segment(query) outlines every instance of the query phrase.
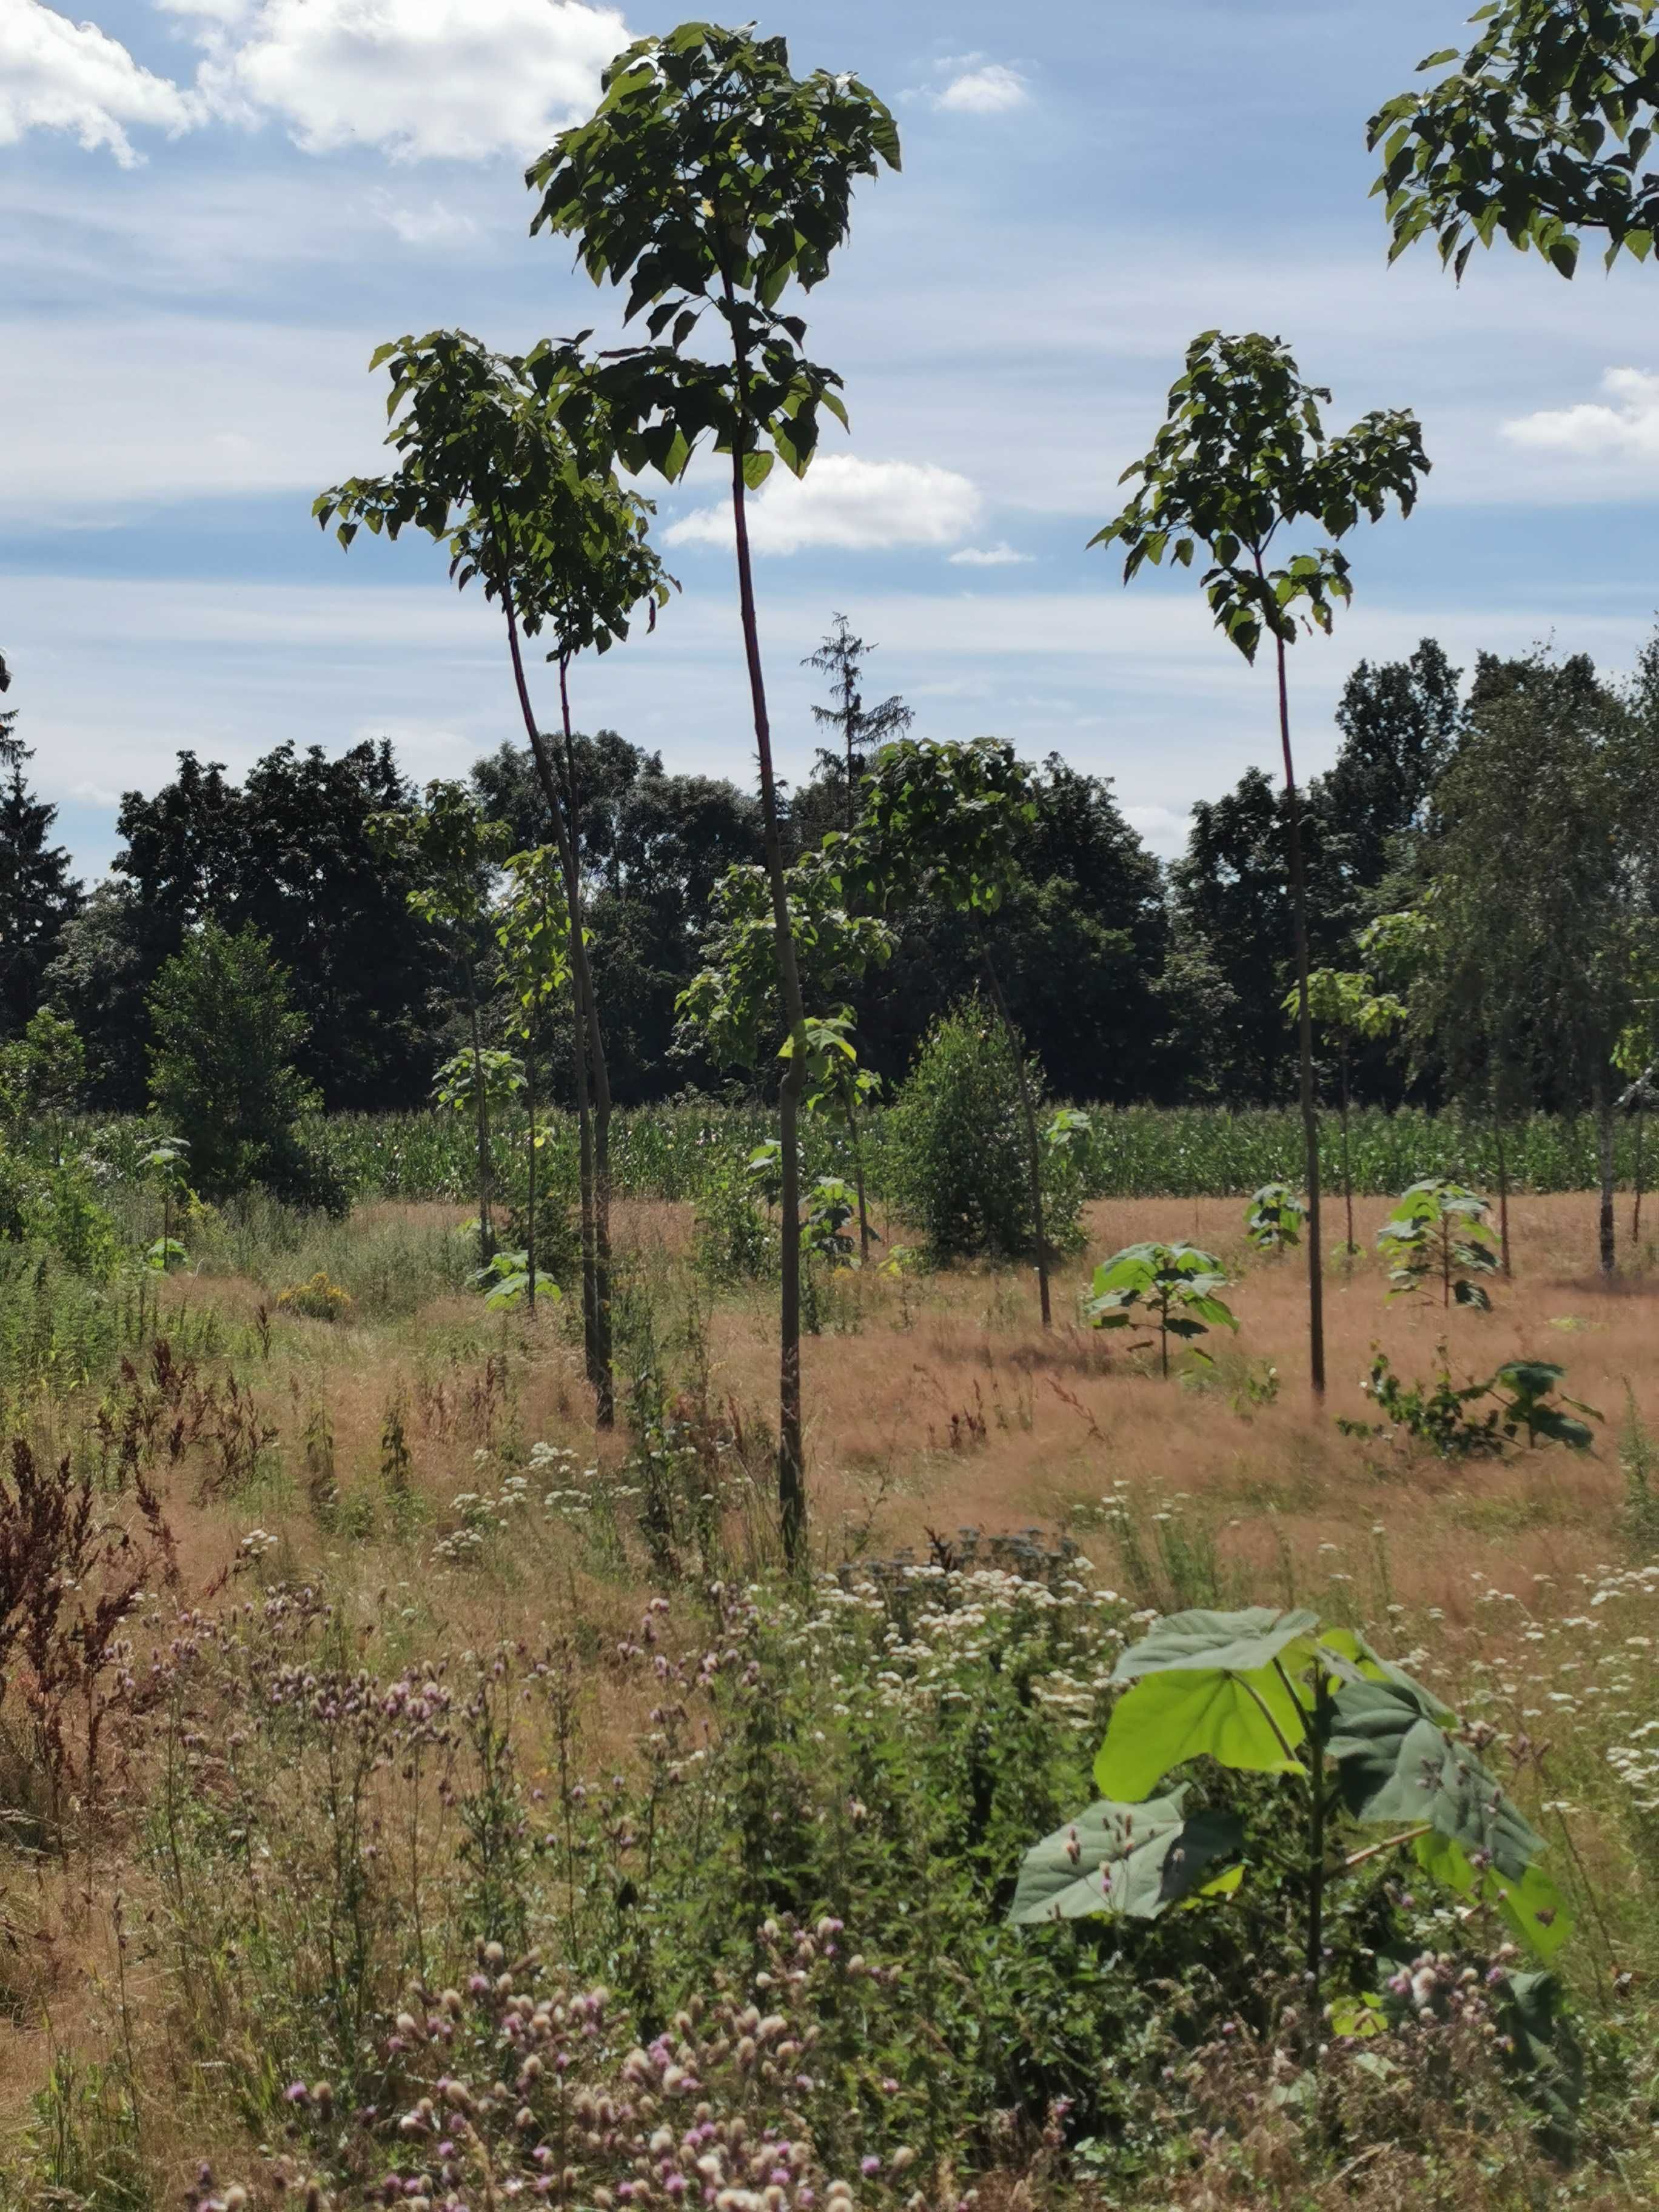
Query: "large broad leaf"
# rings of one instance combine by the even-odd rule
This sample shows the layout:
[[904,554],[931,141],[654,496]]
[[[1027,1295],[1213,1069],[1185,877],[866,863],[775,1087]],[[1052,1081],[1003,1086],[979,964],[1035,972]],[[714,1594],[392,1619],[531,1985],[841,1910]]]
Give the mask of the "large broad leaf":
[[1456,1843],[1473,1863],[1490,1863],[1510,1881],[1518,1881],[1544,1842],[1470,1750],[1450,1737],[1433,1717],[1435,1709],[1426,1695],[1401,1682],[1363,1680],[1346,1685],[1337,1694],[1328,1752],[1338,1765],[1339,1784],[1348,1810],[1360,1820],[1410,1826],[1427,1821],[1437,1833]]
[[1093,1765],[1097,1784],[1107,1796],[1122,1800],[1145,1799],[1164,1774],[1188,1759],[1207,1754],[1229,1768],[1264,1772],[1303,1771],[1294,1753],[1306,1735],[1304,1711],[1275,1667],[1237,1674],[1194,1665],[1171,1664],[1134,1682],[1115,1705],[1105,1739]]
[[1243,1824],[1231,1813],[1202,1810],[1188,1819],[1181,1813],[1185,1788],[1145,1803],[1096,1802],[1075,1820],[1031,1848],[1023,1863],[1010,1918],[1018,1926],[1105,1913],[1150,1919],[1189,1894],[1217,1862],[1235,1858],[1243,1848]]
[[1413,1854],[1427,1873],[1457,1893],[1495,1909],[1516,1937],[1539,1958],[1548,1962],[1565,1942],[1573,1928],[1573,1917],[1548,1875],[1534,1862],[1514,1879],[1500,1872],[1494,1864],[1477,1868],[1456,1843],[1436,1832],[1415,1838]]
[[1199,1668],[1252,1673],[1270,1666],[1276,1657],[1304,1663],[1312,1649],[1292,1654],[1291,1647],[1307,1639],[1318,1626],[1317,1615],[1309,1611],[1279,1612],[1269,1607],[1252,1607],[1230,1613],[1192,1609],[1164,1617],[1142,1639],[1119,1656],[1112,1679],[1121,1682],[1167,1668]]
[[1347,1627],[1327,1626],[1321,1630],[1318,1641],[1322,1655],[1340,1662],[1333,1670],[1342,1682],[1360,1679],[1394,1684],[1417,1698],[1422,1712],[1443,1721],[1453,1718],[1452,1711],[1429,1690],[1393,1662],[1382,1658],[1363,1636]]
[[1555,2011],[1559,1987],[1553,1972],[1543,1971],[1527,1973],[1509,1972],[1497,1990],[1497,2009],[1499,2024],[1509,2040],[1513,2063],[1532,2095],[1563,2125],[1571,2130],[1583,2088],[1583,2057],[1569,2026]]

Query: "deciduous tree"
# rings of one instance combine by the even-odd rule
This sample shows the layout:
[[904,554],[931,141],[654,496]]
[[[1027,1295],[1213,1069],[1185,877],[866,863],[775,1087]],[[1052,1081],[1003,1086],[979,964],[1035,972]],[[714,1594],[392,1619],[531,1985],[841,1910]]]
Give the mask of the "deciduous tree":
[[[786,41],[696,21],[630,46],[604,73],[602,102],[590,120],[562,133],[526,173],[538,203],[532,229],[573,238],[593,281],[628,286],[624,320],[644,313],[651,342],[591,365],[570,348],[546,372],[562,382],[561,416],[580,438],[598,411],[618,426],[617,450],[629,467],[650,466],[677,481],[704,436],[729,458],[741,621],[755,732],[780,996],[793,1047],[780,1088],[784,1218],[799,1214],[798,1115],[805,1073],[805,1006],[793,942],[745,504],[779,459],[801,475],[817,447],[821,409],[845,420],[836,374],[805,355],[805,324],[777,305],[791,284],[815,288],[848,233],[854,183],[900,162],[897,131],[890,111],[854,76],[819,70],[801,80],[791,74]],[[785,1236],[781,1284],[779,1487],[784,1541],[792,1565],[805,1559],[805,1494],[801,1431],[799,1249]],[[720,327],[725,357],[705,362],[685,349],[706,313]]]
[[[1170,389],[1165,422],[1147,453],[1125,471],[1123,481],[1140,480],[1131,502],[1090,542],[1123,548],[1126,583],[1147,562],[1189,565],[1200,547],[1210,559],[1202,586],[1218,628],[1251,662],[1265,634],[1273,637],[1276,659],[1299,1005],[1300,1081],[1309,1203],[1310,1352],[1313,1389],[1322,1395],[1325,1380],[1317,1133],[1308,990],[1310,950],[1301,820],[1291,738],[1285,655],[1303,622],[1328,631],[1335,605],[1352,597],[1348,562],[1336,544],[1364,515],[1379,520],[1391,501],[1409,514],[1427,463],[1416,418],[1404,410],[1372,411],[1340,436],[1328,436],[1319,411],[1329,392],[1305,383],[1284,343],[1255,333],[1235,337],[1208,331],[1189,346],[1184,374]],[[1282,538],[1308,524],[1331,542],[1285,555]]]

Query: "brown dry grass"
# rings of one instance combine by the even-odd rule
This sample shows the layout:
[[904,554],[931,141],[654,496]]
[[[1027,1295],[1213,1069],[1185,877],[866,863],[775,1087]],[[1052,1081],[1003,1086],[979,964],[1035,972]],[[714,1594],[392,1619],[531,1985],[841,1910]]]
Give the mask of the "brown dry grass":
[[[1370,1252],[1386,1205],[1363,1201],[1355,1209],[1362,1256],[1327,1273],[1328,1401],[1317,1407],[1307,1385],[1305,1271],[1302,1255],[1262,1261],[1244,1248],[1237,1201],[1108,1201],[1090,1209],[1088,1252],[1057,1284],[1052,1335],[1036,1327],[1035,1290],[1020,1278],[963,1271],[902,1291],[890,1283],[858,1285],[859,1334],[809,1339],[804,1369],[818,1540],[832,1552],[844,1524],[866,1519],[878,1494],[883,1536],[913,1542],[927,1530],[1063,1522],[1122,1480],[1153,1502],[1179,1492],[1222,1526],[1222,1546],[1246,1580],[1274,1581],[1286,1546],[1306,1571],[1335,1543],[1349,1571],[1374,1553],[1373,1528],[1384,1526],[1396,1595],[1462,1616],[1476,1573],[1571,1572],[1609,1558],[1621,1489],[1614,1443],[1629,1388],[1645,1420],[1659,1425],[1659,1281],[1639,1279],[1605,1289],[1595,1272],[1593,1200],[1571,1196],[1521,1200],[1513,1209],[1515,1280],[1496,1283],[1489,1316],[1421,1301],[1388,1304],[1386,1274]],[[1565,1388],[1608,1415],[1593,1457],[1544,1450],[1504,1467],[1448,1465],[1340,1435],[1334,1417],[1368,1418],[1361,1383],[1377,1345],[1407,1379],[1430,1373],[1442,1337],[1459,1380],[1516,1357],[1551,1359],[1567,1368]],[[1148,1237],[1190,1238],[1227,1261],[1239,1335],[1220,1340],[1213,1377],[1161,1380],[1151,1363],[1073,1319],[1094,1258]],[[723,1310],[713,1334],[714,1380],[740,1400],[765,1402],[773,1359],[758,1306]],[[1279,1373],[1277,1401],[1254,1407],[1238,1400],[1237,1377],[1271,1364]]]

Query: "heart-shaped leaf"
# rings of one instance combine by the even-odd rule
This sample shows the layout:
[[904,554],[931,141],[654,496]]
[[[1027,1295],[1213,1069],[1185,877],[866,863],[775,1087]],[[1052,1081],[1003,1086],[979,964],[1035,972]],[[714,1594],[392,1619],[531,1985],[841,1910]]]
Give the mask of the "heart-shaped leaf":
[[1305,1713],[1275,1667],[1240,1674],[1173,1663],[1134,1682],[1116,1705],[1093,1768],[1097,1784],[1110,1797],[1133,1801],[1145,1798],[1166,1772],[1190,1759],[1207,1755],[1231,1769],[1267,1772],[1300,1772],[1295,1753],[1305,1736]]
[[1338,1765],[1339,1784],[1349,1811],[1360,1820],[1408,1826],[1428,1821],[1437,1833],[1457,1844],[1474,1865],[1490,1864],[1510,1881],[1519,1881],[1544,1842],[1468,1747],[1455,1741],[1437,1723],[1431,1699],[1402,1680],[1362,1680],[1344,1686],[1336,1697],[1328,1753]]
[[1319,1626],[1316,1614],[1304,1610],[1282,1612],[1267,1607],[1253,1607],[1231,1612],[1191,1610],[1169,1615],[1154,1624],[1148,1634],[1119,1657],[1112,1679],[1122,1682],[1167,1668],[1204,1668],[1249,1673],[1267,1668]]
[[1023,1863],[1010,1918],[1018,1926],[1106,1913],[1149,1920],[1191,1893],[1217,1862],[1235,1857],[1243,1848],[1243,1824],[1232,1814],[1203,1809],[1188,1819],[1182,1815],[1184,1787],[1162,1798],[1139,1803],[1098,1802],[1029,1851]]

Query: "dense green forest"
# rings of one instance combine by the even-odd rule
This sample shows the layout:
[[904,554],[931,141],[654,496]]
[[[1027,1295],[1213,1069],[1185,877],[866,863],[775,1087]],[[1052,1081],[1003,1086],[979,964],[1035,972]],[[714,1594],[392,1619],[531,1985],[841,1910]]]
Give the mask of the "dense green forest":
[[[419,864],[374,841],[374,818],[419,803],[389,744],[362,744],[335,757],[288,743],[256,763],[240,781],[187,752],[161,790],[124,796],[112,874],[88,890],[52,842],[54,811],[32,795],[15,714],[7,717],[0,823],[0,1004],[9,1036],[47,1004],[73,1020],[88,1050],[86,1103],[100,1111],[143,1111],[149,1096],[152,991],[163,965],[204,921],[263,937],[306,1024],[296,1062],[328,1111],[378,1112],[424,1103],[437,1066],[459,1042],[460,1016],[437,933],[407,910]],[[863,1060],[890,1084],[902,1078],[933,1022],[979,985],[983,954],[994,960],[1014,1019],[1058,1096],[1098,1103],[1273,1104],[1295,1091],[1294,957],[1283,794],[1261,769],[1194,806],[1185,852],[1165,868],[1123,817],[1110,785],[1053,755],[1032,767],[1030,818],[1015,825],[1014,870],[998,909],[966,933],[948,908],[921,900],[902,915],[890,957],[849,989]],[[1486,655],[1465,672],[1429,639],[1406,661],[1355,667],[1337,709],[1337,759],[1302,795],[1311,954],[1316,967],[1362,970],[1367,925],[1432,895],[1443,858],[1492,778],[1502,806],[1504,744],[1589,780],[1615,726],[1636,746],[1659,746],[1659,659],[1644,654],[1632,682],[1600,679],[1588,659],[1505,661]],[[616,732],[574,739],[581,860],[616,1101],[634,1105],[726,1082],[681,1024],[678,1000],[702,964],[712,894],[728,868],[762,859],[759,803],[731,781],[677,773]],[[812,778],[786,796],[792,859],[839,827],[866,758],[908,709],[862,707],[862,659],[843,626],[825,641],[838,674],[824,717],[842,725]],[[1456,1041],[1430,1034],[1353,1040],[1345,1075],[1355,1103],[1443,1105],[1459,1088]],[[526,748],[506,744],[471,769],[470,789],[518,850],[541,842],[545,809]],[[1593,1104],[1594,1073],[1541,1049],[1512,1070],[1516,1108],[1574,1112]],[[543,1044],[547,1095],[571,1102],[568,1017],[550,1014]],[[1326,1103],[1337,1102],[1344,1042],[1334,1031],[1317,1041]]]

